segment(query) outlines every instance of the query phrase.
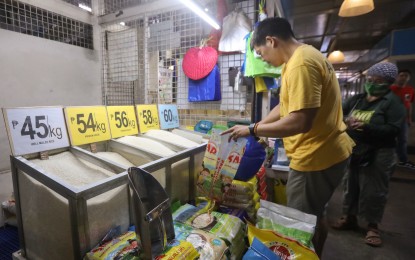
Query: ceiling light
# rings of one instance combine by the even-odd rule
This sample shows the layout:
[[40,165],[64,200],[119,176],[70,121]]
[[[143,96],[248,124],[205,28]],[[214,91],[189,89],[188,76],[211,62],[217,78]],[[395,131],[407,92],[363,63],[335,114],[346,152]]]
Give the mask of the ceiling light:
[[373,0],[344,0],[340,8],[339,13],[338,15],[342,17],[349,17],[362,15],[370,12],[374,9],[374,5]]
[[200,17],[203,19],[214,28],[219,31],[220,27],[217,22],[213,19],[204,11],[191,0],[181,0],[186,6]]
[[92,12],[92,11],[91,7],[85,5],[80,3],[79,5],[78,3],[78,7],[79,7],[87,11]]
[[328,60],[333,64],[340,63],[344,62],[345,57],[343,53],[341,51],[337,50],[335,51],[334,51],[328,56]]

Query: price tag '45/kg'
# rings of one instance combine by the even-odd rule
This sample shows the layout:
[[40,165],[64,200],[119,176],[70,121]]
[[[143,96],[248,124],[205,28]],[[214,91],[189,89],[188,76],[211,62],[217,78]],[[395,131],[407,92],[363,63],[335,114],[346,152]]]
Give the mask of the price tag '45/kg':
[[32,108],[4,108],[3,113],[9,138],[9,140],[13,155],[21,155],[44,151],[60,148],[67,147],[69,146],[69,142],[62,107],[34,107]]

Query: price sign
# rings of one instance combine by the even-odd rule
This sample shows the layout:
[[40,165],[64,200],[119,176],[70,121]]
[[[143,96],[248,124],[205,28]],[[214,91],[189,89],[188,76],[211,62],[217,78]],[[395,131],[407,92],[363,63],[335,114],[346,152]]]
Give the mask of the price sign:
[[65,110],[66,120],[70,137],[71,143],[73,145],[79,145],[92,143],[111,139],[106,107],[102,106],[98,106],[90,107],[66,107]]
[[62,107],[41,107],[37,108],[4,108],[3,111],[10,143],[13,155],[21,155],[55,149],[69,146],[68,136]]
[[155,105],[137,105],[137,110],[138,120],[140,128],[140,133],[144,133],[152,129],[160,129],[158,113],[157,106]]
[[112,138],[116,138],[128,135],[134,135],[138,134],[138,125],[136,121],[135,111],[134,110],[134,106],[108,106],[107,109],[111,131]]
[[158,107],[160,122],[161,129],[165,129],[178,128],[180,125],[179,121],[178,110],[176,105],[158,105]]

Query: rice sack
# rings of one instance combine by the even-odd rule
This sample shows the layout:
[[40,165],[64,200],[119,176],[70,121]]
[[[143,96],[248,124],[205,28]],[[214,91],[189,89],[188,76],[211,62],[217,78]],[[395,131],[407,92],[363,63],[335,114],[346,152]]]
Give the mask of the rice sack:
[[317,260],[319,259],[315,252],[297,241],[284,236],[270,230],[259,229],[252,225],[248,223],[248,239],[251,246],[255,237],[270,249],[277,255],[282,259],[299,260]]
[[190,226],[178,222],[174,222],[174,227],[176,238],[177,240],[190,242],[200,255],[200,260],[214,260],[227,259],[226,255],[228,248],[225,242],[221,239],[207,232],[193,228]]
[[312,247],[312,243],[311,240],[314,234],[317,218],[315,215],[308,214],[295,209],[263,200],[259,201],[261,206],[257,213],[257,222],[256,226],[261,229],[269,229],[296,240],[300,242],[307,247]]
[[232,182],[239,167],[241,159],[245,151],[245,147],[248,139],[243,138],[239,139],[235,142],[228,142],[229,134],[221,136],[219,131],[214,130],[207,145],[203,161],[203,168],[198,177],[197,184],[197,190],[198,196],[207,197],[216,201],[222,201],[224,196],[231,188]]
[[245,230],[245,224],[237,217],[212,211],[209,215],[210,204],[206,202],[202,202],[197,207],[186,203],[173,213],[173,221],[191,226],[194,228],[206,231],[220,238],[224,239],[229,246],[232,258],[240,259],[246,247],[244,242]]

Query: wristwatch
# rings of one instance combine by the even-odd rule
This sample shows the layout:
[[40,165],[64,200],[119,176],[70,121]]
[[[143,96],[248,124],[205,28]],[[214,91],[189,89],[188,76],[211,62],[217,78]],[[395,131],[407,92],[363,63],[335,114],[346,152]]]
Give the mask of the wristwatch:
[[254,127],[255,127],[255,123],[253,123],[248,126],[248,127],[250,135],[255,136]]

